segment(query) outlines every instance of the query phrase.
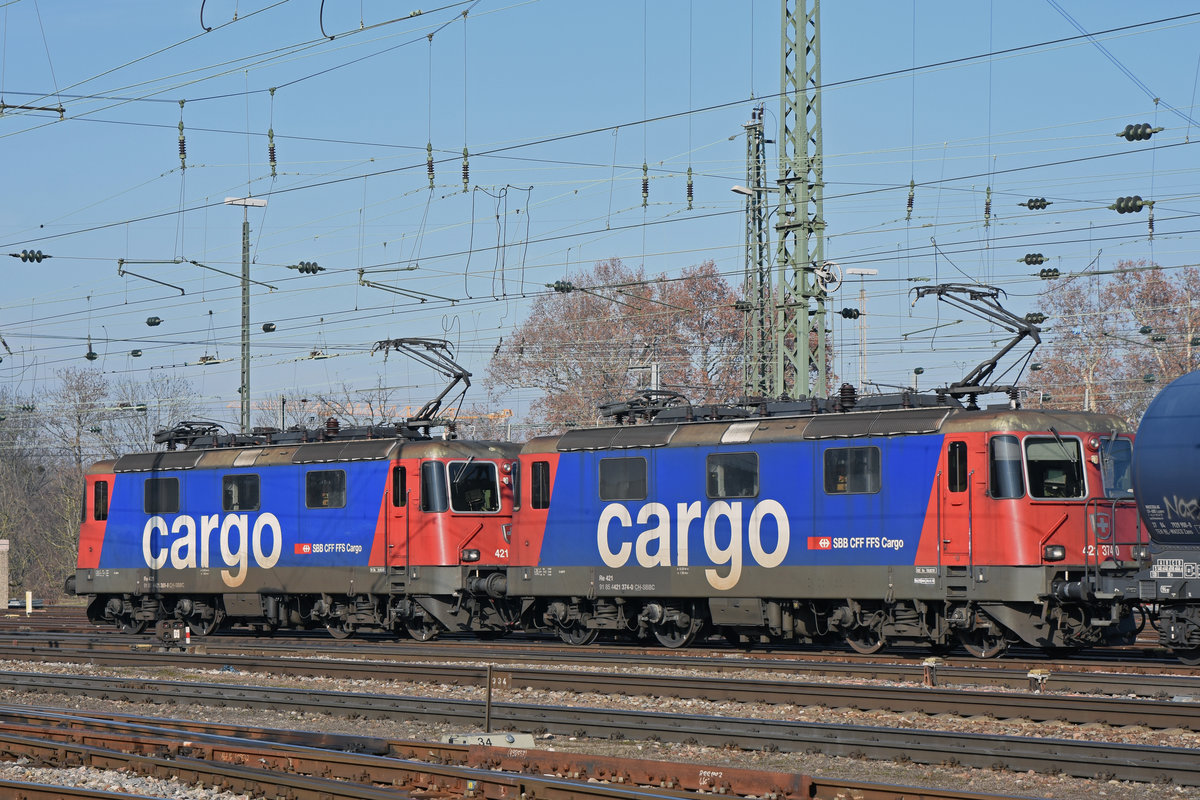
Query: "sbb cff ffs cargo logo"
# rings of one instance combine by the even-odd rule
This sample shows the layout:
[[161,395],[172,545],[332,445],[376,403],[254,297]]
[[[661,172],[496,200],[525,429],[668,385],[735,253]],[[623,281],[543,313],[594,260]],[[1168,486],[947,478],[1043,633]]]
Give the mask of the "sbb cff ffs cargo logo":
[[825,536],[820,536],[816,537],[808,537],[808,549],[827,550],[832,549],[832,541],[831,537]]
[[312,545],[309,543],[296,543],[294,546],[294,554],[300,555],[301,554],[312,554]]

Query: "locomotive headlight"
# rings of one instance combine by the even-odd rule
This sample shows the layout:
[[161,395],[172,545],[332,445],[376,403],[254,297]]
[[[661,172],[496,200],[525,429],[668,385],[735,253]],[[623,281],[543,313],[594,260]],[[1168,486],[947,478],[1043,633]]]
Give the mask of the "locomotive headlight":
[[1136,545],[1131,548],[1131,552],[1133,559],[1140,561],[1148,560],[1150,556],[1150,549],[1148,545],[1142,544],[1144,545]]
[[1062,545],[1045,545],[1043,552],[1043,559],[1046,561],[1060,561],[1065,559],[1066,555],[1066,548]]
[[1088,448],[1093,451],[1098,451],[1100,446],[1100,441],[1098,437],[1090,437],[1087,443]]
[[477,549],[466,549],[461,552],[461,562],[476,562],[480,560],[480,551]]

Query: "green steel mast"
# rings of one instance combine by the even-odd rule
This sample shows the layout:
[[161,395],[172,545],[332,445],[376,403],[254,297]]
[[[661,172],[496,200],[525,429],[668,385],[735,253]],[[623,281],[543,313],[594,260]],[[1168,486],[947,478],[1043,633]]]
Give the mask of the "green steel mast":
[[[776,300],[774,395],[778,397],[826,397],[828,380],[826,356],[826,294],[817,272],[824,274],[823,234],[823,198],[819,31],[819,0],[782,0],[779,172],[780,199],[777,225],[777,259],[779,295]],[[805,7],[802,18],[795,7],[802,2]]]

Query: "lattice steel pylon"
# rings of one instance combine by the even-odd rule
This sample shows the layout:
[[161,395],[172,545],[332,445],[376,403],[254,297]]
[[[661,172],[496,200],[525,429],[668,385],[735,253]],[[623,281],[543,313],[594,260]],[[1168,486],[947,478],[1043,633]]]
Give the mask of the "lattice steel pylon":
[[744,322],[743,351],[743,394],[747,397],[770,397],[774,395],[773,376],[773,355],[772,282],[767,221],[768,213],[768,189],[766,185],[766,159],[762,104],[753,109],[750,122],[745,124],[747,153],[745,264],[742,307]]
[[[823,241],[823,188],[819,32],[819,0],[782,0],[779,165],[780,200],[778,209],[777,242],[778,295],[776,299],[774,395],[778,397],[827,397],[828,387],[826,352],[826,294],[816,272],[824,266]],[[803,16],[798,16],[796,5],[805,4]]]

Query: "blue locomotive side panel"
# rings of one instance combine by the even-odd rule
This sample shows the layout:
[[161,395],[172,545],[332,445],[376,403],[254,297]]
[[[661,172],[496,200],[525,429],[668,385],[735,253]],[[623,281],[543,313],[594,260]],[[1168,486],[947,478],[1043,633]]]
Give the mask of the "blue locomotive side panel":
[[249,570],[295,567],[367,567],[376,538],[388,467],[387,461],[357,463],[286,465],[254,469],[200,470],[124,473],[115,476],[107,527],[98,566],[102,569],[217,570],[225,586],[235,589],[244,583]]
[[[749,444],[560,453],[539,561],[541,566],[592,566],[600,568],[695,566],[704,568],[708,583],[718,590],[730,590],[739,584],[744,567],[867,565],[914,565],[927,512],[943,439],[941,435]],[[721,484],[722,469],[740,458],[757,468],[732,475],[756,479]],[[831,478],[840,463],[850,468],[849,483]]]

